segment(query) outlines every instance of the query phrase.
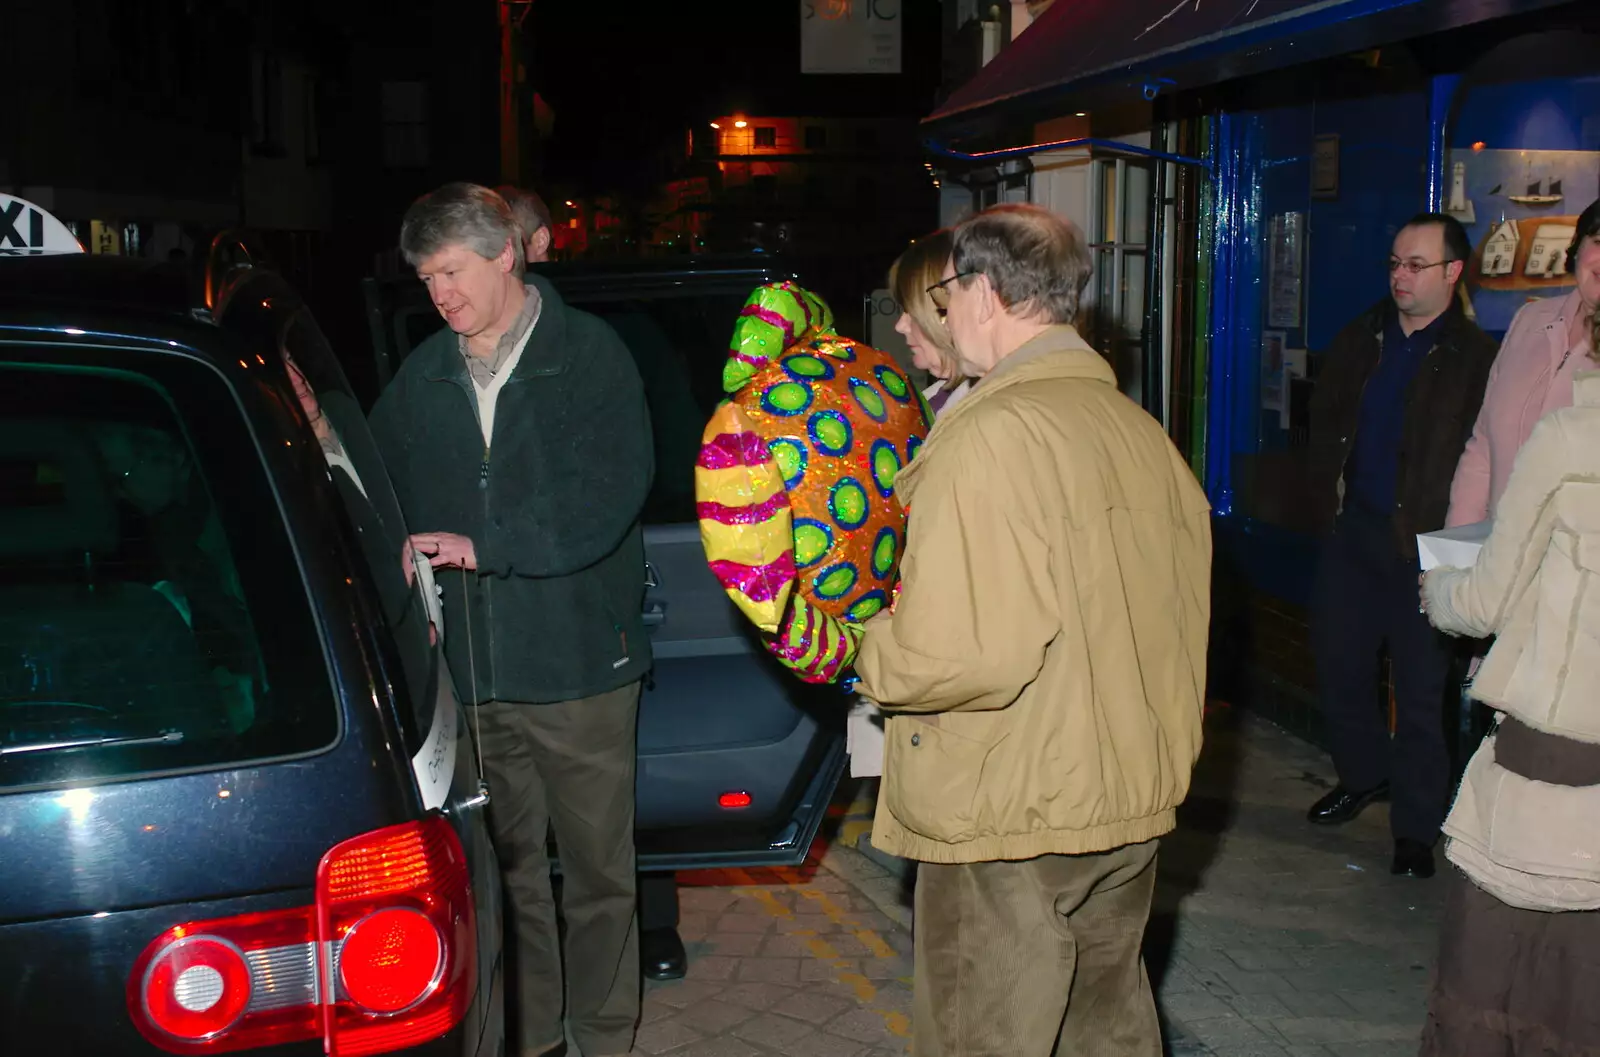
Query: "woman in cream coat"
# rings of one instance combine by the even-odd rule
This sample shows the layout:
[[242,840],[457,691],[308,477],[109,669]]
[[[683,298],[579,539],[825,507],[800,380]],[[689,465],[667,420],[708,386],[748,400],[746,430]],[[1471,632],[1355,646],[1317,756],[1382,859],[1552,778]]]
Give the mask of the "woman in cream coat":
[[1424,1057],[1559,1057],[1600,1054],[1600,831],[1600,371],[1591,370],[1575,377],[1573,406],[1551,412],[1539,421],[1520,453],[1495,511],[1494,529],[1471,569],[1437,568],[1423,577],[1422,603],[1436,627],[1457,635],[1498,637],[1472,684],[1472,694],[1499,712],[1497,727],[1470,761],[1445,827],[1447,856],[1459,869],[1447,897],[1439,959],[1422,1046]]
[[[912,242],[894,262],[889,273],[889,287],[901,312],[894,327],[905,339],[912,356],[913,366],[931,375],[935,381],[921,392],[935,416],[962,399],[971,388],[971,380],[961,377],[953,345],[943,322],[943,311],[935,305],[927,288],[937,284],[953,249],[950,230],[941,229]],[[851,759],[851,777],[875,777],[882,774],[883,718],[874,704],[862,697],[852,708],[847,725],[847,746]]]

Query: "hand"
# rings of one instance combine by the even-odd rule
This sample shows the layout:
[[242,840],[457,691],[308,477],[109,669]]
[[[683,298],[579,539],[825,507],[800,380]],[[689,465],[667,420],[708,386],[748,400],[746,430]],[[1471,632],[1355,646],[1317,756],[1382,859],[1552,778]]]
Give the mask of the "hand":
[[1428,605],[1425,584],[1426,574],[1419,573],[1418,579],[1419,595],[1419,613],[1423,614],[1427,614],[1428,610]]
[[433,568],[452,567],[475,571],[477,567],[474,543],[467,537],[451,533],[420,533],[409,536],[408,553],[402,557],[408,585],[412,580],[413,574],[410,551],[415,551],[426,557]]

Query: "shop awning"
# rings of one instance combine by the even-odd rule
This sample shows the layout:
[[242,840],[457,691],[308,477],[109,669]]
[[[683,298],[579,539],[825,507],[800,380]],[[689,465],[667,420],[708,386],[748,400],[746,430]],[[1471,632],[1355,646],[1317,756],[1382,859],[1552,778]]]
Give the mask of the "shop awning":
[[946,137],[983,133],[999,121],[1063,110],[1134,101],[1150,88],[1164,93],[1192,89],[1534,9],[1562,4],[1568,0],[1169,0],[1058,0],[1030,27],[923,121],[926,133]]

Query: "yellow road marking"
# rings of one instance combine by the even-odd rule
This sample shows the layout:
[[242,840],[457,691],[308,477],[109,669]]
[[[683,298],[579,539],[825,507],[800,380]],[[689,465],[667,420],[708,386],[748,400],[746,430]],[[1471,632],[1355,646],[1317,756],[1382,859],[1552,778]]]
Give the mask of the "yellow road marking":
[[[910,1020],[904,1013],[870,1008],[879,993],[876,985],[864,975],[852,969],[850,960],[841,957],[838,951],[825,939],[810,930],[796,930],[791,934],[803,940],[809,953],[819,961],[831,964],[836,972],[836,981],[853,990],[859,1002],[881,1017],[891,1034],[903,1038],[911,1038]],[[801,896],[814,902],[832,922],[848,930],[877,958],[894,958],[894,950],[873,930],[863,928],[822,891],[810,888],[800,888]],[[794,921],[796,915],[767,888],[750,885],[734,889],[735,894],[752,900],[774,919]],[[732,871],[736,875],[749,876],[742,871]]]

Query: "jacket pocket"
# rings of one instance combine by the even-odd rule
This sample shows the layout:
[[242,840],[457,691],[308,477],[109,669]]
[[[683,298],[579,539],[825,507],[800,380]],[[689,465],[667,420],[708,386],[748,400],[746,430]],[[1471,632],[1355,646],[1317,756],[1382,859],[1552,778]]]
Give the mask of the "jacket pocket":
[[941,722],[949,717],[938,716],[927,719],[902,715],[889,721],[886,740],[885,779],[886,806],[904,828],[924,837],[946,843],[970,841],[976,834],[976,802],[986,763],[1007,734],[986,742],[957,733]]

